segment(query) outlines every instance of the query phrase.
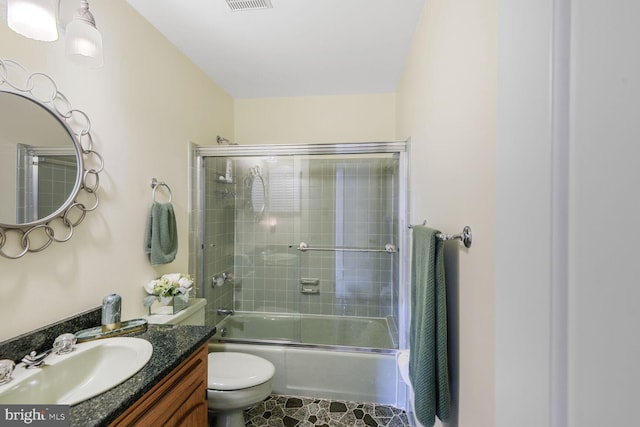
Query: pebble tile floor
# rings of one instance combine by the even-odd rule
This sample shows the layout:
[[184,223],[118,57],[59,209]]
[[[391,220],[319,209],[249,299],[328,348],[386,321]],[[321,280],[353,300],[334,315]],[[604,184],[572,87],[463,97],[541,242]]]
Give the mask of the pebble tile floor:
[[271,395],[267,399],[245,412],[245,426],[252,427],[309,427],[313,426],[334,427],[401,427],[410,426],[405,411],[389,406],[366,403],[330,400],[277,395]]

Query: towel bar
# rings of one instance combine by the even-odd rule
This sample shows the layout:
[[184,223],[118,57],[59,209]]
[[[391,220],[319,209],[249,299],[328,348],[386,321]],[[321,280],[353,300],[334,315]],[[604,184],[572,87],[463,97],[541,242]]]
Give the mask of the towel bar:
[[[461,240],[466,248],[470,248],[472,243],[472,232],[470,226],[465,226],[462,232],[458,234],[450,234],[440,233],[436,236],[440,239],[445,241],[448,240]],[[409,225],[408,228],[413,228],[415,225]],[[426,225],[426,220],[420,225]]]

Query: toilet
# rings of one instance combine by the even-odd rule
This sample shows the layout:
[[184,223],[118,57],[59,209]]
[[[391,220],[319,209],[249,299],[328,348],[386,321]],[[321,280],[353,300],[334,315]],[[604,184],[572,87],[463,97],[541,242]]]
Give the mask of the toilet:
[[251,354],[231,352],[214,352],[208,354],[208,388],[207,393],[208,407],[216,416],[215,427],[239,427],[245,425],[243,411],[266,399],[272,392],[272,381],[275,371],[274,364],[260,357]]
[[[215,427],[239,427],[244,426],[244,410],[249,408],[264,400],[272,393],[272,381],[275,371],[274,365],[265,359],[254,355],[234,352],[213,352],[208,354],[208,384],[207,397],[209,410],[215,415]],[[163,314],[150,315],[144,317],[149,323],[164,324],[181,324],[204,325],[206,299],[191,299],[188,307],[175,315]]]

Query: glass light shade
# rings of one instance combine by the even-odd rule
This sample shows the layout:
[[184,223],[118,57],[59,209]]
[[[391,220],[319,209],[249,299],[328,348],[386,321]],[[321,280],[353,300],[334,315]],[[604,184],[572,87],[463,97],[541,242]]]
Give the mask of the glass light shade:
[[101,67],[103,63],[102,37],[99,31],[90,23],[82,19],[75,18],[66,26],[65,42],[67,55],[74,61],[83,65],[93,67]]
[[42,41],[54,41],[58,39],[58,35],[56,17],[56,13],[58,6],[56,0],[7,0],[7,23],[10,28],[17,33],[29,38]]
[[78,0],[60,0],[59,2],[58,17],[59,27],[64,30],[66,27],[72,20],[78,9]]

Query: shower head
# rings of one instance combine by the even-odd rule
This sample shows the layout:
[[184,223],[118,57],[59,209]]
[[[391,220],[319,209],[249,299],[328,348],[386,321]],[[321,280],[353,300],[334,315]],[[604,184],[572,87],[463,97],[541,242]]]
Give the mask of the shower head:
[[236,145],[238,144],[234,143],[231,142],[227,139],[218,135],[216,139],[217,143],[220,144]]

